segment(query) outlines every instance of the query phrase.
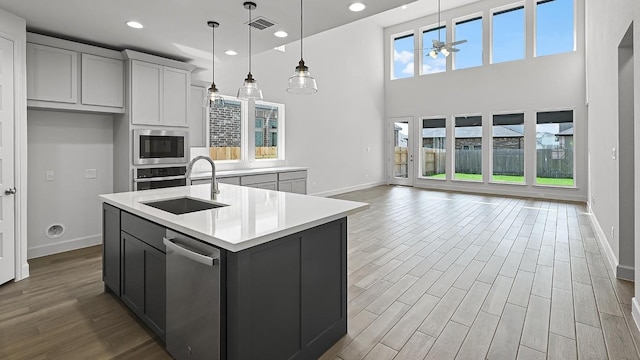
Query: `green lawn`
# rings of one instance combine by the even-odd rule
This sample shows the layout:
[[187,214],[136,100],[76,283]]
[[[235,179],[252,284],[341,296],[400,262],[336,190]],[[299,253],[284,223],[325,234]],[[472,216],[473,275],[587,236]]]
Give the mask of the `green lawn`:
[[[540,185],[565,186],[574,186],[574,180],[565,178],[545,178],[537,177],[536,183]],[[493,175],[492,181],[497,182],[520,183],[524,183],[524,176]],[[482,174],[474,174],[456,173],[454,177],[455,181],[456,180],[482,181]],[[429,176],[426,178],[439,179],[445,179],[445,174],[436,174],[438,175]]]

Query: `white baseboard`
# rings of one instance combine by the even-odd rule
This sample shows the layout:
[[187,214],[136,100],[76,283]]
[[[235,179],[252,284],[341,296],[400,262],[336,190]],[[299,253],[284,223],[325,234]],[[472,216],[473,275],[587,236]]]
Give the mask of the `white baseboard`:
[[46,245],[42,245],[28,248],[28,259],[36,258],[82,248],[102,244],[102,234],[97,234],[95,235],[89,236],[81,238],[73,239]]
[[20,276],[17,276],[15,280],[15,281],[19,281],[28,278],[30,275],[29,271],[30,271],[28,262],[26,263],[21,265],[21,271]]
[[636,297],[632,297],[632,316],[637,329],[640,330],[640,305],[638,302]]
[[345,193],[370,188],[382,185],[386,185],[386,182],[373,182],[371,183],[361,184],[359,185],[348,187],[322,192],[310,194],[309,195],[317,196],[322,197],[327,197]]
[[604,250],[606,256],[605,257],[613,273],[617,275],[618,273],[617,269],[619,263],[617,258],[614,253],[612,248],[607,239],[605,233],[599,223],[597,219],[592,211],[590,211],[589,214],[592,224],[596,232],[596,236],[601,246]]

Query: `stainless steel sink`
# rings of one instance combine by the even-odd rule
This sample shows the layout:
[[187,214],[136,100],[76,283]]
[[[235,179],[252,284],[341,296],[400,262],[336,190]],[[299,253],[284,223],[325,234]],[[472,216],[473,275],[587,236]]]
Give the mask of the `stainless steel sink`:
[[177,215],[194,212],[206,210],[223,207],[229,205],[202,201],[187,197],[148,202],[143,204]]

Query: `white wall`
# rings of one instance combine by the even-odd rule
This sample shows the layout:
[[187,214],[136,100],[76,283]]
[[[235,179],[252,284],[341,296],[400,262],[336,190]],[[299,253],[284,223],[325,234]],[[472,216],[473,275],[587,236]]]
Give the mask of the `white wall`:
[[[113,119],[111,115],[103,115],[33,110],[28,110],[28,184],[29,188],[28,209],[28,258],[37,257],[101,243],[101,203],[97,195],[113,192]],[[46,229],[53,224],[62,224],[65,228],[64,234],[55,240],[45,236]],[[85,169],[97,169],[97,179],[85,179]],[[45,181],[45,173],[48,169],[55,172],[55,180],[50,182]]]
[[[618,105],[618,47],[629,26],[634,22],[634,39],[633,43],[634,55],[634,107],[635,159],[640,159],[640,128],[637,124],[640,119],[640,3],[636,0],[603,1],[595,0],[586,0],[587,13],[587,89],[589,104],[588,110],[589,122],[590,204],[596,230],[614,270],[619,273],[618,265],[619,253],[625,246],[619,246],[621,242],[635,242],[635,278],[640,280],[640,166],[635,165],[635,239],[618,239],[620,212],[620,197],[627,194],[619,194],[619,158],[612,159],[612,148],[620,149],[618,120],[619,116]],[[640,294],[640,287],[636,287],[633,305],[633,313],[637,324],[640,318],[637,299]],[[614,236],[610,235],[613,226]]]
[[[438,16],[432,15],[390,27],[385,29],[385,101],[387,117],[410,116],[416,118],[416,131],[420,117],[445,116],[451,124],[454,115],[482,114],[485,138],[490,136],[492,115],[496,113],[525,112],[525,175],[528,184],[534,183],[535,155],[535,115],[537,111],[574,110],[575,124],[575,189],[546,187],[532,185],[511,185],[488,183],[490,157],[487,150],[484,156],[483,172],[487,181],[483,183],[473,183],[450,180],[417,179],[415,186],[430,188],[550,198],[579,201],[586,201],[587,195],[587,123],[585,101],[584,18],[584,6],[582,1],[576,1],[576,51],[567,53],[537,58],[533,57],[534,45],[533,26],[535,1],[526,0],[526,56],[524,60],[489,65],[490,21],[490,9],[514,3],[510,0],[486,0],[443,12],[441,18],[448,26],[447,36],[450,42],[452,19],[479,13],[483,13],[483,50],[484,66],[395,80],[390,80],[392,45],[391,36],[413,30],[421,40],[420,28],[436,24]],[[449,56],[449,68],[452,60]],[[488,142],[483,148],[488,149]]]
[[[306,38],[304,42],[305,60],[318,84],[319,92],[313,95],[299,96],[286,93],[287,80],[292,75],[300,57],[299,41],[286,45],[286,54],[275,50],[254,55],[252,72],[263,90],[265,100],[284,103],[286,107],[286,165],[308,167],[308,193],[326,195],[362,188],[385,181],[384,174],[383,146],[384,96],[382,27],[368,20],[362,20]],[[216,83],[223,94],[235,95],[247,73],[247,59],[239,59],[234,63],[216,68]],[[211,78],[200,78],[210,82]]]

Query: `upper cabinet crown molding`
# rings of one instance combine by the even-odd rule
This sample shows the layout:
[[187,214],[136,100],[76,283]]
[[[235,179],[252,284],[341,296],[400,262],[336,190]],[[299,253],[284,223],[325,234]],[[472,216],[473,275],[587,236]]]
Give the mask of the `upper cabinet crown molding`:
[[197,66],[192,64],[189,64],[175,60],[170,59],[157,56],[133,50],[126,49],[122,51],[122,55],[124,59],[135,60],[161,65],[172,68],[185,70],[190,73],[195,70]]
[[123,54],[119,51],[113,50],[100,47],[67,40],[44,35],[28,32],[27,35],[27,42],[29,43],[49,46],[64,49],[81,53],[86,53],[98,56],[119,60],[123,60]]

